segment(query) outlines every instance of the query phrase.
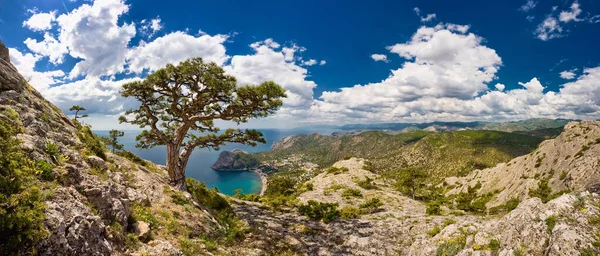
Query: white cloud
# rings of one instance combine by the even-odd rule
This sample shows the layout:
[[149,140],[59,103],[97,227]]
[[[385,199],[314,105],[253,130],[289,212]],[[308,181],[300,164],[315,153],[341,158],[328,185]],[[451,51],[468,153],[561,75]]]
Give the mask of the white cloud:
[[535,19],[535,16],[531,15],[528,15],[526,18],[527,20],[531,22],[532,21]]
[[572,70],[566,70],[559,73],[561,78],[566,79],[570,79],[568,80],[575,78],[576,76],[575,71],[578,69],[574,69]]
[[388,62],[387,57],[387,55],[383,54],[372,54],[371,57],[373,60],[378,61]]
[[319,63],[320,66],[322,66],[326,64],[326,61],[325,60],[321,60]]
[[554,38],[558,38],[562,36],[562,34],[561,34],[563,30],[559,23],[557,19],[551,16],[549,16],[540,24],[538,26],[535,32],[535,33],[540,40],[546,41]]
[[47,13],[37,13],[34,11],[29,11],[33,13],[33,15],[27,20],[23,22],[23,27],[27,27],[32,30],[35,31],[43,31],[51,29],[53,25],[52,24],[56,19],[56,11],[54,11]]
[[421,16],[421,10],[417,7],[416,6],[413,10],[420,18],[421,22],[428,22],[436,18],[436,13],[428,14],[425,16]]
[[287,90],[288,97],[284,101],[284,108],[279,112],[284,112],[291,108],[302,109],[309,106],[312,102],[313,98],[313,90],[316,86],[315,82],[307,80],[308,70],[302,67],[294,61],[290,61],[297,52],[306,50],[305,48],[297,46],[287,47],[277,50],[279,45],[271,40],[267,40],[250,44],[256,53],[249,55],[237,55],[232,57],[230,64],[224,67],[227,72],[233,75],[238,79],[238,83],[242,85],[249,84],[259,84],[265,81],[273,81],[279,84]]
[[140,28],[140,32],[148,37],[152,37],[154,35],[163,28],[160,17],[157,17],[157,18],[149,20],[144,19],[139,23],[141,24]]
[[574,1],[576,2],[573,2],[570,8],[572,10],[568,11],[561,11],[560,15],[559,16],[559,20],[566,23],[572,21],[582,21],[582,19],[578,19],[577,17],[582,11],[578,2]]
[[9,50],[12,63],[26,80],[29,80],[29,82],[33,87],[42,92],[54,84],[60,82],[60,78],[64,77],[65,73],[61,70],[55,70],[40,72],[35,71],[35,66],[38,61],[42,58],[42,56],[29,53],[22,54],[19,50],[14,48],[10,48]]
[[537,2],[532,0],[529,0],[519,8],[520,11],[527,12],[535,8],[537,4]]
[[432,20],[436,18],[436,14],[434,13],[430,14],[428,14],[424,17],[421,17],[421,22],[427,22]]
[[495,88],[499,91],[504,91],[505,87],[505,85],[500,83],[497,83],[495,86]]
[[146,70],[153,71],[163,67],[169,63],[178,63],[192,57],[201,57],[206,61],[213,61],[222,66],[229,57],[223,44],[227,39],[228,35],[218,35],[212,36],[205,34],[197,37],[178,31],[157,38],[150,43],[141,42],[140,45],[128,51],[126,55],[127,62],[129,66],[128,70],[135,73],[140,73]]
[[135,24],[124,24],[119,26],[118,20],[120,16],[128,12],[129,8],[122,0],[103,0],[101,1],[94,1],[92,5],[84,4],[67,14],[60,15],[57,19],[59,30],[58,40],[63,46],[68,48],[70,56],[81,59],[70,72],[70,78],[87,75],[94,76],[110,76],[124,71],[125,57],[130,40],[136,35]]
[[318,64],[318,62],[314,59],[310,59],[307,61],[301,61],[301,65],[308,66],[312,66]]
[[24,41],[25,45],[33,52],[48,57],[50,62],[54,64],[62,64],[64,55],[68,53],[67,45],[62,44],[57,40],[50,34],[47,31],[44,35],[44,40],[39,42],[36,39],[28,38]]

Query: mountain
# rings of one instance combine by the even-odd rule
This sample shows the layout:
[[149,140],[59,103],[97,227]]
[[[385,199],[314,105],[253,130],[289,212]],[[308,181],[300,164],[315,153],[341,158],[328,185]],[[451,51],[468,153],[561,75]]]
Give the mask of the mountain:
[[526,135],[494,131],[473,130],[433,133],[420,130],[392,135],[379,131],[364,132],[358,135],[328,136],[317,134],[291,136],[273,144],[271,151],[258,153],[257,157],[262,161],[287,169],[299,168],[303,163],[314,163],[324,169],[337,161],[353,156],[368,159],[377,173],[388,173],[407,168],[414,168],[426,170],[432,182],[437,182],[444,177],[460,175],[466,175],[475,169],[481,169],[494,166],[499,163],[505,162],[513,158],[530,152],[541,142],[541,138]]
[[[542,130],[540,131],[551,129],[555,131],[563,127],[571,120],[561,119],[532,118],[525,120],[505,122],[440,122],[418,123],[386,123],[364,124],[352,124],[344,125],[339,127],[342,131],[337,134],[347,134],[350,132],[356,133],[357,131],[380,130],[390,133],[405,132],[412,131],[416,129],[437,132],[443,132],[463,130],[492,130],[508,132],[517,132],[524,133],[531,132],[530,134],[535,135],[539,133],[533,131]],[[557,135],[555,132],[540,134],[542,136]]]
[[494,198],[487,205],[494,206],[514,198],[522,199],[529,197],[541,188],[545,189],[545,196],[550,197],[553,193],[569,191],[579,191],[589,188],[599,187],[600,181],[600,121],[583,121],[581,122],[571,122],[566,125],[564,130],[557,138],[544,141],[535,151],[494,167],[471,173],[467,176],[453,180],[458,186],[449,193],[454,193],[467,190],[468,186],[475,186],[477,182],[481,184],[480,195],[496,191]]

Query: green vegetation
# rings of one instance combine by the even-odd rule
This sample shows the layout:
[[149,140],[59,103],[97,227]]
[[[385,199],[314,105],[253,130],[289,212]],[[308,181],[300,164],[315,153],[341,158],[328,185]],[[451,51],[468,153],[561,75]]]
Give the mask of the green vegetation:
[[139,165],[146,167],[148,166],[148,162],[131,152],[130,151],[122,150],[123,151],[116,152],[116,154],[129,160]]
[[548,232],[552,232],[556,224],[557,218],[555,215],[551,215],[545,220],[545,224],[546,222]]
[[489,212],[492,214],[504,213],[509,212],[517,208],[520,203],[520,200],[517,198],[513,198],[498,206],[490,208]]
[[80,111],[86,111],[86,108],[77,105],[73,105],[69,110],[70,111],[75,111],[74,118],[74,119],[76,122],[78,118],[84,118],[89,116],[87,114],[79,115],[78,115]]
[[[200,58],[191,58],[174,65],[170,63],[150,74],[142,80],[128,83],[122,86],[121,97],[137,99],[140,103],[138,109],[129,109],[118,119],[121,123],[125,122],[145,128],[136,138],[138,143],[135,147],[150,148],[161,145],[166,145],[166,163],[171,184],[180,190],[186,190],[185,168],[194,148],[208,148],[216,150],[227,143],[234,142],[253,146],[266,142],[261,132],[251,129],[242,130],[233,128],[222,131],[216,126],[214,120],[228,120],[238,123],[246,123],[249,119],[264,117],[275,113],[283,103],[282,98],[286,97],[285,90],[274,82],[268,81],[256,86],[238,86],[235,77],[226,74],[224,69],[213,62],[207,64]],[[199,97],[190,97],[190,95],[199,95]],[[129,120],[127,116],[134,116]]]
[[261,198],[260,197],[259,195],[255,194],[244,194],[240,193],[243,191],[241,189],[237,189],[233,191],[234,193],[234,198],[237,198],[241,200],[256,202],[259,202]]
[[359,217],[362,214],[361,210],[355,207],[349,206],[344,206],[344,207],[340,209],[340,217],[346,219],[355,219]]
[[337,209],[338,204],[326,203],[321,203],[313,200],[309,200],[306,204],[301,204],[298,208],[298,212],[314,220],[322,220],[325,224],[336,219],[336,218],[340,216],[340,212]]
[[552,193],[552,189],[548,184],[549,180],[546,178],[539,181],[537,189],[529,191],[529,195],[532,197],[537,197],[541,199],[543,203],[545,203],[562,195],[569,192],[568,190],[556,192],[557,193]]
[[426,214],[429,215],[440,215],[442,211],[441,207],[441,203],[437,201],[427,202]]
[[82,151],[82,155],[87,156],[94,155],[106,160],[107,158],[105,153],[106,149],[100,138],[96,134],[91,131],[91,127],[87,125],[83,127],[79,122],[75,121],[74,122],[78,128],[77,134],[83,145],[80,149]]
[[266,205],[269,206],[275,210],[281,210],[281,206],[286,206],[290,207],[294,205],[296,199],[297,193],[296,188],[296,181],[290,177],[282,176],[271,176],[269,179],[269,184],[261,201]]
[[370,214],[375,212],[378,211],[381,206],[383,206],[383,204],[380,200],[379,198],[370,198],[363,203],[359,205],[359,208],[364,210],[368,213]]
[[0,245],[0,251],[15,254],[35,254],[33,247],[35,243],[49,235],[43,223],[44,218],[45,200],[47,196],[52,191],[53,183],[42,182],[49,179],[51,168],[47,162],[33,162],[20,148],[20,141],[14,136],[23,129],[19,123],[14,122],[18,115],[11,115],[11,109],[9,108],[2,113],[12,121],[7,120],[0,115],[0,203]]
[[364,189],[370,190],[372,189],[376,189],[378,188],[374,183],[373,185],[373,180],[369,177],[365,177],[365,179],[360,181],[356,182],[358,186]]
[[561,181],[562,180],[563,180],[567,177],[568,173],[569,172],[564,171],[562,172],[561,173],[559,177]]
[[341,195],[346,198],[357,197],[362,197],[362,193],[357,189],[348,188],[344,190]]
[[336,175],[339,174],[343,173],[348,172],[348,168],[344,167],[339,168],[332,166],[327,169],[326,170],[327,173]]
[[397,181],[394,185],[395,188],[402,193],[411,197],[415,199],[419,190],[423,187],[425,180],[427,177],[426,173],[423,170],[414,168],[407,168],[398,171],[395,175]]
[[436,256],[454,256],[456,255],[465,247],[466,243],[466,238],[464,235],[458,237],[449,239],[444,241],[440,244],[439,245],[436,251]]
[[440,233],[441,232],[441,228],[438,226],[434,226],[431,230],[427,231],[427,234],[431,237],[432,237]]
[[115,151],[122,151],[125,145],[118,143],[118,138],[124,136],[124,132],[122,131],[116,130],[114,129],[109,131],[109,137],[101,137],[105,144],[106,145],[111,147],[113,153],[115,153]]

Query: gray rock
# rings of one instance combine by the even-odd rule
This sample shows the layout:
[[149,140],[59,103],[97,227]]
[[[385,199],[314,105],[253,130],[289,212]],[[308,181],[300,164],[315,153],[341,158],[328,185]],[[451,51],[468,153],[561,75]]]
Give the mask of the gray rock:
[[107,169],[107,165],[105,161],[101,158],[97,156],[89,156],[87,159],[90,164],[93,168],[98,168],[102,170],[106,170]]
[[258,166],[259,164],[258,160],[253,156],[242,150],[236,149],[230,152],[228,151],[224,151],[219,154],[219,157],[215,163],[210,167],[215,170],[226,171],[244,171],[249,170]]

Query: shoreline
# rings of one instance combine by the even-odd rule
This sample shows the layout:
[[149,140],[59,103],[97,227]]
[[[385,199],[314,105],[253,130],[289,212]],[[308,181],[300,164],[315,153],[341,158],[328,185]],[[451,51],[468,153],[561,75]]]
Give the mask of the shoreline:
[[266,191],[268,184],[267,174],[266,174],[259,169],[254,169],[250,171],[257,173],[260,177],[261,181],[261,190],[259,194],[259,196],[261,196],[262,197]]

